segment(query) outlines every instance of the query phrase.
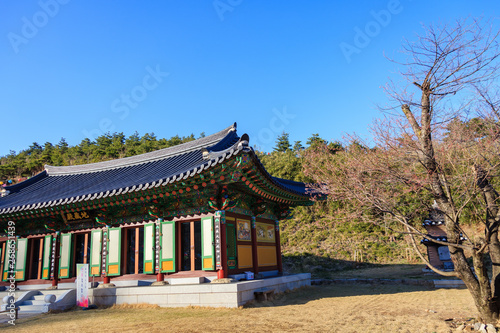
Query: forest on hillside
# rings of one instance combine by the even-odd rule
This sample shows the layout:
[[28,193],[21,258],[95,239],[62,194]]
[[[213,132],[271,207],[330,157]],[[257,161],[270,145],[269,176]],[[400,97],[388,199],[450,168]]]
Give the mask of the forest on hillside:
[[[19,152],[11,151],[8,155],[0,157],[0,181],[11,184],[35,175],[44,170],[44,165],[61,166],[75,165],[93,163],[136,155],[149,152],[195,140],[194,134],[184,137],[176,135],[168,139],[162,138],[158,139],[154,133],[147,133],[141,136],[137,132],[127,137],[122,132],[118,133],[107,133],[98,137],[95,141],[85,138],[80,144],[73,146],[69,146],[64,137],[55,145],[49,142],[42,145],[34,142],[26,149]],[[205,137],[204,133],[200,133],[200,137]]]
[[[378,226],[352,218],[352,207],[345,203],[326,202],[316,202],[310,207],[295,207],[290,218],[282,222],[282,243],[284,255],[290,257],[284,262],[303,266],[318,267],[331,266],[331,260],[359,261],[376,263],[395,262],[405,262],[409,259],[406,242],[401,235],[390,232]],[[7,186],[35,175],[43,170],[46,164],[56,166],[86,164],[141,154],[195,140],[194,134],[184,137],[176,135],[170,138],[157,138],[154,133],[146,133],[141,137],[137,132],[127,137],[122,133],[108,133],[100,136],[94,141],[85,138],[79,145],[69,146],[64,137],[56,145],[48,142],[42,145],[35,142],[26,149],[19,152],[11,151],[8,155],[0,157],[0,181]],[[284,132],[277,137],[275,145],[271,152],[255,151],[269,173],[274,176],[296,181],[311,182],[311,178],[304,173],[305,153],[324,148],[332,155],[345,151],[351,147],[343,147],[340,142],[326,140],[314,133],[303,145],[301,141],[290,142],[290,134]],[[302,258],[306,254],[307,260],[292,260],[296,257]],[[294,267],[301,270],[305,267]],[[206,136],[202,132],[199,137]]]

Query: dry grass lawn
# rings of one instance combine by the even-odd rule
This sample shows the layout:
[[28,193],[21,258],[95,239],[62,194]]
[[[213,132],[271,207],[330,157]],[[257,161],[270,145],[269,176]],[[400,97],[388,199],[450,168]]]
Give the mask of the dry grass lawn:
[[1,329],[10,332],[253,332],[421,332],[451,332],[450,322],[444,320],[454,318],[462,320],[475,316],[476,312],[471,298],[467,290],[463,289],[458,290],[432,289],[417,286],[336,284],[334,285],[305,288],[294,292],[277,295],[273,301],[253,304],[239,309],[191,308],[163,308],[146,305],[128,306],[117,306],[110,308],[84,311],[78,310],[63,313],[42,315],[18,320],[14,328],[2,324]]

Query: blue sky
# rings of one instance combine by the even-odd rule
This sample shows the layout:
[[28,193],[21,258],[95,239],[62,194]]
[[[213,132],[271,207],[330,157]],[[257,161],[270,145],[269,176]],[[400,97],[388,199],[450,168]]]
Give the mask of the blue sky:
[[[252,144],[267,152],[271,150],[278,135],[283,131],[290,133],[290,140],[304,142],[315,132],[327,140],[339,140],[345,132],[367,135],[367,128],[373,119],[382,116],[376,106],[388,103],[382,87],[398,68],[383,56],[397,56],[403,38],[411,39],[421,31],[421,23],[444,23],[471,16],[499,17],[499,1],[314,1],[214,0],[155,1],[7,0],[0,3],[0,108],[2,118],[2,139],[0,143],[0,156],[24,149],[34,142],[42,145],[48,141],[55,144],[63,137],[73,146],[86,137],[94,138],[106,131],[143,134],[153,132],[159,137],[211,134],[237,121],[239,134],[248,133]],[[367,30],[371,36],[361,40],[358,32]]]

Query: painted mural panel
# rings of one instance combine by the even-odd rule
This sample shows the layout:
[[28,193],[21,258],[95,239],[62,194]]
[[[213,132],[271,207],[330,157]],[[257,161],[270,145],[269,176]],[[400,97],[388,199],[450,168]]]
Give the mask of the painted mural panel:
[[256,227],[257,239],[258,242],[267,242],[274,243],[275,241],[275,230],[274,225],[265,223],[256,223]]
[[251,236],[250,221],[248,220],[242,220],[238,219],[237,222],[237,240],[240,241],[251,241]]

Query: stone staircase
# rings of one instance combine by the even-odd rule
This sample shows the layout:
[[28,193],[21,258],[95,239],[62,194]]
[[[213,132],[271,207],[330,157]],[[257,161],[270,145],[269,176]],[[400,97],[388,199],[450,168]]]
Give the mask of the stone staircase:
[[21,303],[17,304],[19,308],[19,313],[28,313],[26,312],[39,313],[48,312],[47,303],[45,299],[47,295],[55,295],[57,299],[65,290],[44,290],[42,291],[38,291],[39,295],[34,295],[30,298],[21,302]]
[[[20,293],[17,291],[14,296],[16,300],[15,304],[19,309],[19,314],[38,313],[45,313],[51,310],[65,310],[72,307],[76,304],[76,289],[64,289],[62,290],[31,290]],[[4,297],[3,300],[2,309],[3,311],[8,303]],[[3,296],[4,291],[0,296]]]

